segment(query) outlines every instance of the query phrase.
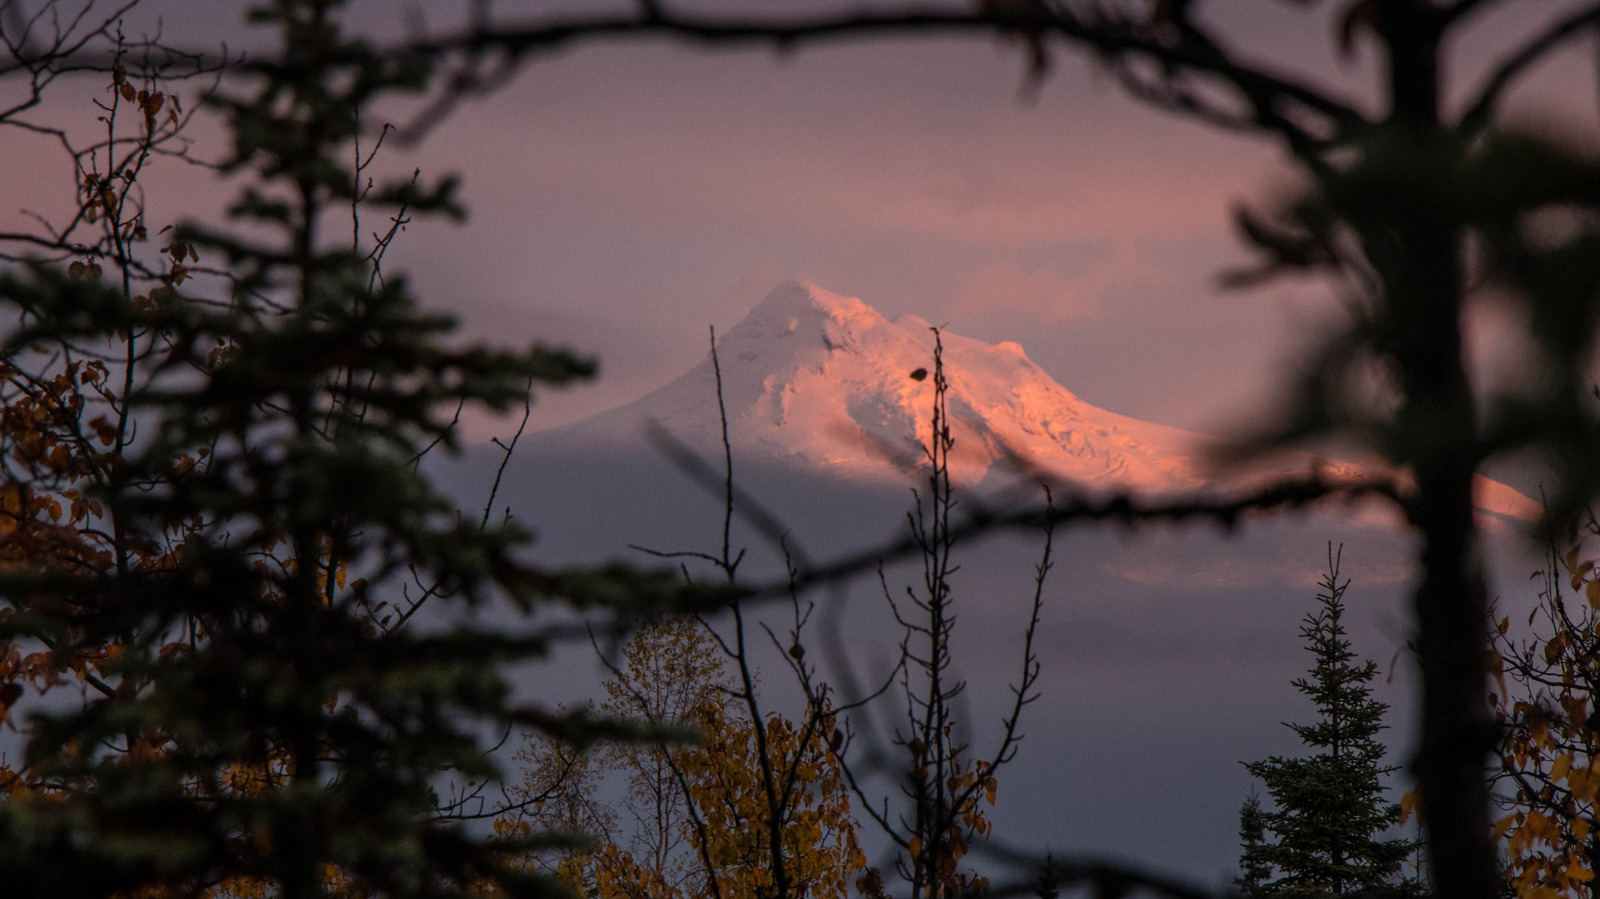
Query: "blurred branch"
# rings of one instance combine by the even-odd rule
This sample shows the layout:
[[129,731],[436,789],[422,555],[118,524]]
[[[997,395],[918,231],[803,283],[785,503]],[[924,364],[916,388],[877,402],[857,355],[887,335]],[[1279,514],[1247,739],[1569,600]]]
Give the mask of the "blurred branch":
[[[1236,58],[1190,22],[1178,29],[1156,19],[1110,12],[1098,5],[986,4],[971,12],[926,8],[834,14],[800,18],[712,16],[674,12],[653,4],[640,14],[620,14],[509,24],[480,20],[459,33],[409,40],[383,52],[456,62],[456,70],[434,103],[402,132],[402,137],[414,141],[445,116],[458,100],[499,88],[527,59],[587,40],[661,36],[710,45],[766,44],[783,53],[802,43],[830,40],[953,33],[1022,35],[1035,45],[1034,77],[1047,65],[1042,39],[1057,38],[1110,59],[1137,57],[1159,64],[1170,80],[1192,75],[1215,78],[1237,90],[1255,114],[1240,119],[1194,92],[1170,107],[1216,122],[1232,121],[1232,126],[1279,132],[1291,141],[1309,144],[1336,141],[1365,120],[1353,105],[1284,73]],[[1294,122],[1293,113],[1309,113],[1323,120],[1316,132]]]
[[[976,505],[970,498],[965,503],[970,508],[964,519],[950,526],[952,540],[964,540],[1009,530],[1037,531],[1046,527],[1112,524],[1134,529],[1152,524],[1193,522],[1212,523],[1231,530],[1245,518],[1256,514],[1381,497],[1410,512],[1410,495],[1393,479],[1333,479],[1314,472],[1297,478],[1287,478],[1270,485],[1230,497],[1201,494],[1151,500],[1128,491],[1096,495],[1064,485],[1053,485],[1051,503],[996,512]],[[922,551],[913,536],[860,551],[813,568],[799,568],[793,587],[802,590],[844,581],[877,568],[880,563],[916,556]],[[791,585],[787,579],[756,588],[752,593],[759,598],[776,598],[787,595]]]
[[1460,129],[1467,134],[1474,134],[1483,130],[1489,122],[1500,99],[1520,75],[1533,66],[1548,59],[1549,53],[1565,41],[1600,29],[1600,4],[1593,4],[1554,22],[1545,30],[1529,39],[1518,49],[1501,62],[1477,91],[1460,120]]

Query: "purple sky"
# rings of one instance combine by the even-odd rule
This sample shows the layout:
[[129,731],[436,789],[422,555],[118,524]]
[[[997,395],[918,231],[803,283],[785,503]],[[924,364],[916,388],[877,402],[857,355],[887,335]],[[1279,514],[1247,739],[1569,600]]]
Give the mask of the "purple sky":
[[[985,38],[818,45],[781,59],[759,50],[705,52],[662,41],[586,46],[534,64],[506,91],[461,111],[421,149],[423,166],[463,170],[474,220],[466,230],[430,229],[401,250],[428,297],[450,297],[475,333],[497,338],[526,334],[565,341],[600,355],[601,382],[544,403],[541,422],[554,425],[631,399],[674,377],[703,355],[707,324],[726,330],[783,277],[798,277],[863,299],[889,316],[910,312],[975,339],[1017,341],[1061,383],[1097,405],[1162,423],[1205,430],[1258,410],[1316,323],[1332,312],[1314,286],[1283,283],[1245,294],[1218,291],[1216,273],[1247,258],[1228,225],[1230,205],[1266,199],[1293,182],[1276,147],[1173,119],[1134,104],[1081,57],[1066,55],[1033,104],[1019,101],[1023,61],[1012,47]],[[1236,44],[1349,84],[1352,98],[1373,74],[1370,52],[1343,67],[1335,59],[1325,14],[1274,3],[1212,3],[1230,14]],[[1575,67],[1545,72],[1543,95],[1523,107],[1560,111],[1565,122],[1593,109],[1592,80]],[[1549,4],[1513,4],[1514,21],[1484,22],[1479,30],[1491,40],[1547,15]],[[1493,57],[1480,47],[1464,53],[1469,71]]]
[[[418,224],[397,243],[390,266],[410,271],[426,303],[458,313],[471,335],[512,343],[539,337],[598,355],[603,375],[596,384],[542,399],[537,425],[557,425],[633,399],[679,374],[704,355],[707,325],[727,329],[780,280],[794,276],[864,300],[889,316],[910,312],[973,338],[1016,341],[1064,386],[1105,409],[1176,426],[1211,430],[1258,412],[1309,333],[1333,311],[1316,286],[1284,283],[1247,293],[1220,293],[1215,274],[1248,258],[1228,226],[1231,204],[1263,201],[1293,183],[1275,146],[1173,119],[1135,104],[1082,57],[1065,53],[1033,103],[1019,100],[1024,61],[1014,47],[995,40],[942,38],[821,44],[781,58],[761,49],[705,51],[662,40],[583,45],[534,62],[504,90],[460,109],[419,147],[382,156],[390,171],[460,172],[472,217],[467,225]],[[1259,57],[1339,83],[1358,102],[1376,70],[1369,51],[1339,63],[1327,10],[1297,3],[1209,3],[1209,16]],[[138,8],[127,24],[136,33],[161,17],[168,35],[181,43],[250,45],[231,5],[166,0]],[[1516,98],[1538,118],[1594,131],[1592,78],[1582,72],[1581,46]],[[1562,4],[1528,2],[1480,24],[1461,52],[1460,85],[1491,62],[1507,37],[1551,16]],[[169,169],[149,181],[158,200],[151,220],[215,210],[219,195],[202,172]],[[356,3],[357,18],[382,34],[398,34],[408,16],[440,28],[459,17],[462,3],[385,3]],[[0,206],[0,225],[18,225],[17,209],[49,209],[70,174],[62,165],[56,179],[21,187]],[[507,20],[547,11],[597,9],[594,2],[496,4]],[[38,155],[47,148],[2,135],[0,150]],[[1486,313],[1481,341],[1491,345],[1500,319]],[[771,8],[769,4],[707,2],[707,8]],[[200,153],[216,131],[202,126]]]

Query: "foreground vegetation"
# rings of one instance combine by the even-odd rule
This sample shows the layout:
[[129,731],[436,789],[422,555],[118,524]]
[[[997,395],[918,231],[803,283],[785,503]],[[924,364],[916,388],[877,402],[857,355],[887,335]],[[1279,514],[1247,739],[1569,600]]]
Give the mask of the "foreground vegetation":
[[[459,35],[423,35],[383,48],[343,31],[335,0],[274,0],[251,14],[275,35],[273,49],[248,62],[123,39],[114,20],[0,3],[0,83],[18,92],[0,126],[23,127],[58,78],[100,78],[99,134],[86,145],[57,132],[80,177],[71,220],[5,237],[0,550],[0,704],[26,731],[26,748],[1,774],[0,864],[18,895],[542,895],[572,882],[620,892],[723,891],[780,899],[841,890],[859,856],[842,796],[852,777],[834,698],[790,644],[809,708],[794,721],[762,712],[747,664],[735,556],[706,554],[727,577],[709,584],[621,568],[556,573],[528,566],[514,524],[465,517],[418,472],[419,456],[452,448],[463,408],[526,409],[531,392],[587,375],[590,363],[564,350],[462,348],[382,265],[389,244],[413,215],[459,215],[451,180],[375,182],[374,105],[414,97],[419,129],[540,50],[592,34],[659,33],[788,44],[832,35],[954,29],[1017,36],[1035,78],[1063,46],[1088,47],[1134,96],[1218,127],[1272,134],[1302,169],[1305,189],[1279,207],[1238,217],[1263,264],[1232,279],[1242,286],[1288,272],[1326,276],[1356,312],[1308,364],[1295,404],[1261,445],[1336,435],[1379,452],[1409,477],[1386,483],[1297,479],[1242,496],[1171,503],[1064,495],[978,523],[957,521],[940,467],[949,439],[937,407],[928,438],[930,480],[912,543],[931,573],[909,609],[901,686],[911,717],[892,739],[906,768],[905,813],[877,819],[901,861],[849,884],[871,895],[943,896],[981,891],[991,878],[970,864],[1036,665],[1024,646],[1014,712],[996,755],[976,759],[952,735],[945,583],[954,538],[975,528],[1185,518],[1219,520],[1358,492],[1386,495],[1404,511],[1422,544],[1412,611],[1424,694],[1416,774],[1433,889],[1453,897],[1576,894],[1589,888],[1597,848],[1593,621],[1562,599],[1561,582],[1600,607],[1600,589],[1573,526],[1599,486],[1589,372],[1600,290],[1600,164],[1592,148],[1502,125],[1503,95],[1534,64],[1600,21],[1600,8],[1575,3],[1514,49],[1459,110],[1446,108],[1439,78],[1459,36],[1494,0],[1354,2],[1330,12],[1343,41],[1363,41],[1385,59],[1375,115],[1231,52],[1185,4],[980,4],[977,10],[790,19],[689,18],[649,2],[634,13],[514,27],[483,18]],[[723,674],[686,675],[677,714],[719,731],[721,757],[677,755],[681,731],[620,673],[610,707],[575,711],[512,701],[504,672],[571,636],[577,619],[624,631],[643,620],[717,611],[735,616],[733,692],[705,693]],[[1470,484],[1483,461],[1516,450],[1550,462],[1550,534],[1562,545],[1545,590],[1546,629],[1533,644],[1493,641]],[[595,828],[604,816],[550,811],[605,744],[688,825],[702,880],[579,845],[562,823]],[[196,85],[233,140],[220,165],[241,189],[225,223],[147,221],[147,168],[174,162],[196,104],[172,85]],[[1479,389],[1467,375],[1461,317],[1487,291],[1521,306],[1536,361],[1526,382]],[[1056,886],[1195,894],[1133,867],[1065,857],[1047,871]],[[531,780],[495,803],[495,734],[532,731]],[[530,615],[516,633],[475,627],[463,612],[500,604]],[[1484,767],[1499,746],[1509,815],[1494,815]],[[802,570],[772,592],[798,594],[838,572]],[[1289,840],[1287,819],[1266,818],[1267,829]],[[1286,872],[1288,854],[1253,856]]]

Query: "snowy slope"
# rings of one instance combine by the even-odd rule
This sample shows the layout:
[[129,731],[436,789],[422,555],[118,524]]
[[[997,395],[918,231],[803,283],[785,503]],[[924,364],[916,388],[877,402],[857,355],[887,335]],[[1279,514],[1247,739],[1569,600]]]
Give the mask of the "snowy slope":
[[[837,295],[810,284],[786,282],[775,289],[717,342],[731,442],[736,456],[747,460],[777,461],[854,480],[903,483],[918,469],[930,430],[933,378],[913,379],[911,372],[931,368],[934,336],[927,322],[912,315],[889,321],[858,299]],[[951,453],[953,478],[961,485],[998,484],[1026,468],[1092,488],[1126,488],[1162,493],[1220,485],[1202,463],[1206,436],[1124,417],[1088,404],[1055,382],[1010,340],[992,345],[946,332],[942,335],[955,449]],[[639,446],[647,422],[654,422],[699,452],[721,454],[713,363],[709,357],[675,381],[630,404],[538,436],[546,448],[584,451]],[[1484,480],[1479,505],[1499,515],[1530,519],[1537,506],[1512,489]],[[1275,471],[1307,469],[1312,457],[1298,454],[1270,466]],[[1359,468],[1335,466],[1335,471],[1358,476]]]

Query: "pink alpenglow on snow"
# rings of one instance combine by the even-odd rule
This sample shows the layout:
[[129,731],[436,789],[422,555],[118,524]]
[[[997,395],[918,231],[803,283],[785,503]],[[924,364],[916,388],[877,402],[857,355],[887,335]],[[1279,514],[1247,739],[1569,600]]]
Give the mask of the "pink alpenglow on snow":
[[[857,481],[908,483],[924,462],[921,447],[930,436],[933,381],[911,373],[931,367],[934,336],[930,323],[910,314],[890,321],[859,299],[838,295],[811,284],[789,281],[773,290],[717,342],[730,440],[736,458],[788,464]],[[1365,468],[1345,463],[1319,463],[1308,453],[1285,454],[1251,471],[1220,475],[1205,462],[1213,437],[1125,417],[1090,405],[1054,381],[1013,341],[990,344],[941,330],[948,391],[947,407],[955,443],[950,456],[952,480],[964,487],[999,487],[1031,474],[1094,489],[1125,489],[1160,495],[1234,486],[1318,464],[1332,476],[1360,478]],[[720,428],[710,356],[684,375],[636,401],[541,435],[546,446],[580,448],[636,446],[650,421],[695,450],[720,456]],[[1479,508],[1498,517],[1535,520],[1538,505],[1506,485],[1480,478]]]

